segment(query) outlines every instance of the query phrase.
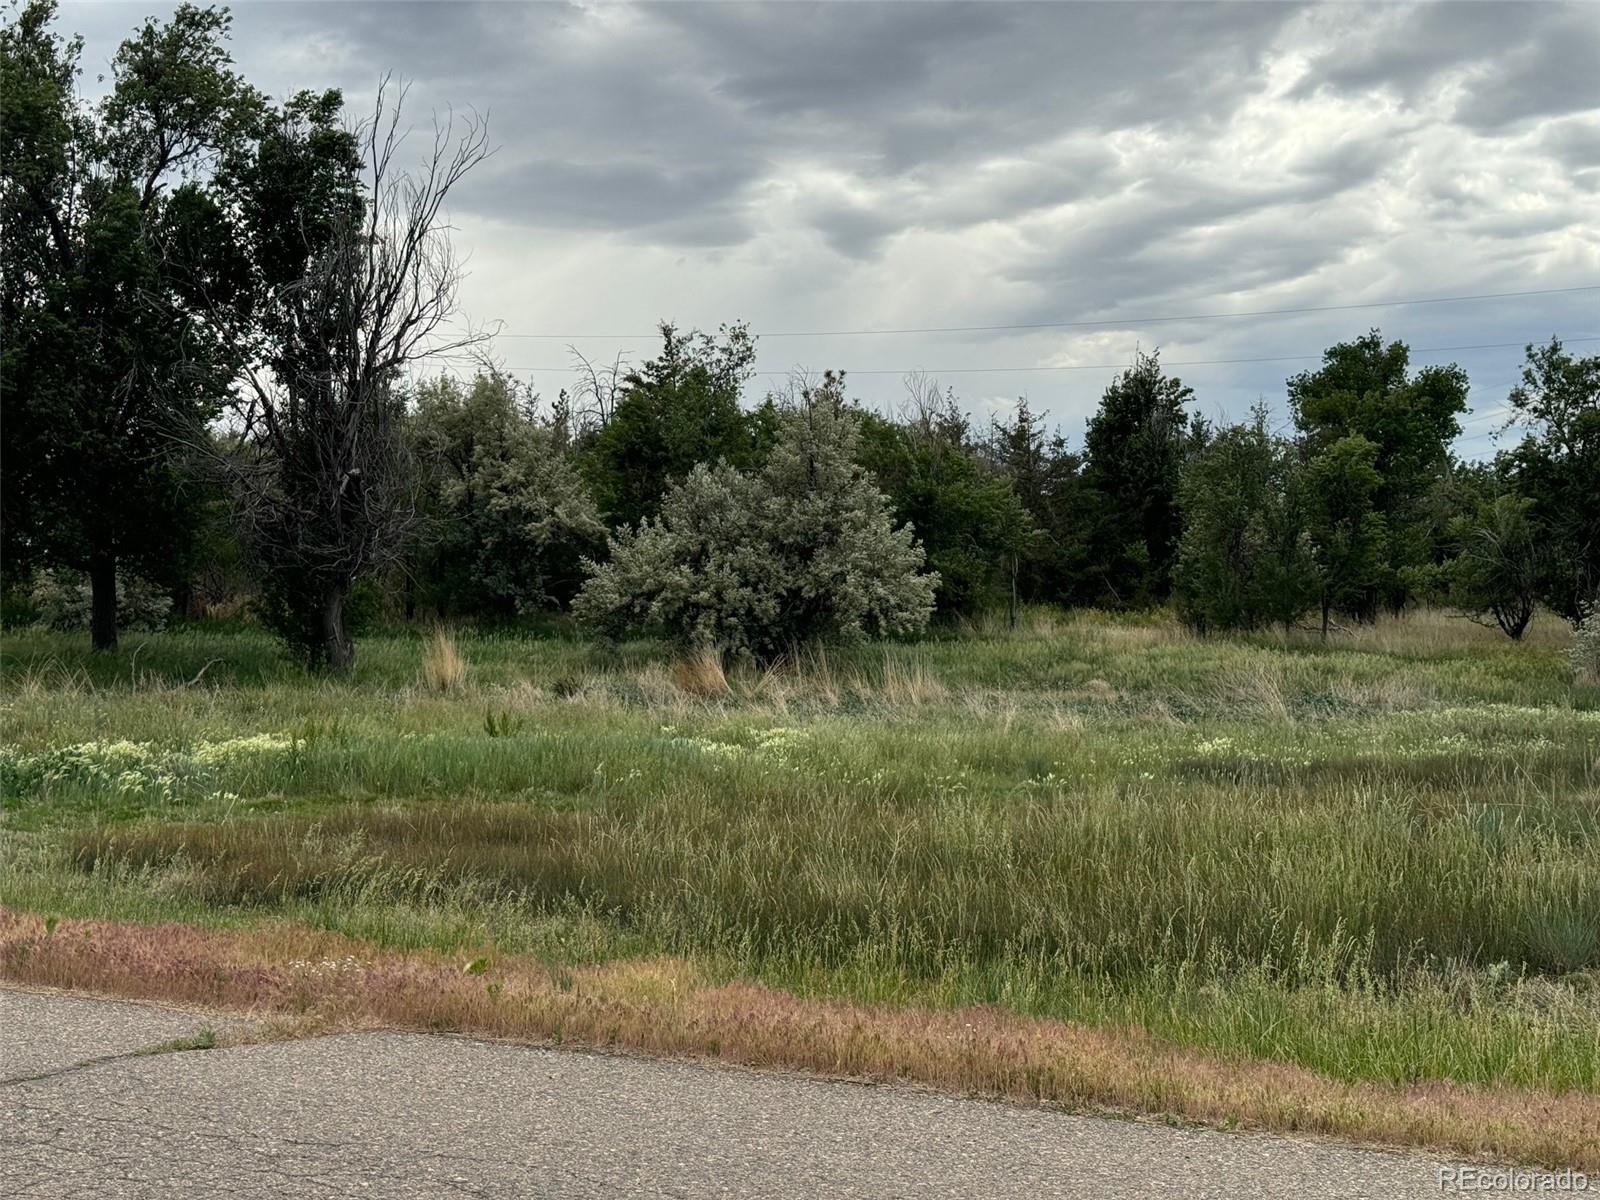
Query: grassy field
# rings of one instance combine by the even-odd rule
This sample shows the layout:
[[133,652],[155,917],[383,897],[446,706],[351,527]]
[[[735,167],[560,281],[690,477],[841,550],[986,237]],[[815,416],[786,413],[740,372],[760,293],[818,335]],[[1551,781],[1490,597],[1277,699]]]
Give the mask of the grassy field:
[[12,632],[5,637],[0,971],[15,979],[271,1009],[309,1021],[373,1021],[580,1040],[929,1082],[968,1090],[1434,1145],[1533,1161],[1600,1167],[1600,689],[1570,682],[1559,622],[1540,622],[1523,645],[1436,613],[1338,635],[1195,640],[1167,622],[1037,612],[1014,631],[996,626],[914,644],[808,654],[780,669],[731,673],[724,691],[643,643],[608,652],[557,637],[459,636],[466,678],[424,673],[422,636],[369,637],[349,681],[308,680],[251,630],[132,635],[119,657],[91,658],[76,637]]

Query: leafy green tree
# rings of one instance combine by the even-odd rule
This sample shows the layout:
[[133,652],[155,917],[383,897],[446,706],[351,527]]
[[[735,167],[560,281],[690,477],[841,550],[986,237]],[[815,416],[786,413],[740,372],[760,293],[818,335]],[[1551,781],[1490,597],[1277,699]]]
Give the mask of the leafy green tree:
[[924,547],[929,565],[939,573],[938,609],[941,615],[973,614],[1013,599],[1022,560],[1032,551],[1035,528],[1005,473],[986,461],[971,437],[969,420],[948,393],[941,397],[936,387],[914,387],[912,411],[900,422],[871,413],[863,413],[859,459],[889,498],[896,520],[909,523]]
[[1465,411],[1469,385],[1465,372],[1455,364],[1411,371],[1407,344],[1398,341],[1386,343],[1378,330],[1326,350],[1322,366],[1289,379],[1288,398],[1308,461],[1325,453],[1341,440],[1354,436],[1363,437],[1375,447],[1374,467],[1381,479],[1373,500],[1388,529],[1385,557],[1362,600],[1347,599],[1355,616],[1371,617],[1382,602],[1397,610],[1407,600],[1406,570],[1428,564],[1433,553],[1424,511],[1431,486],[1449,467],[1451,443],[1461,430],[1456,418]]
[[860,417],[846,404],[839,379],[829,374],[820,386],[798,389],[778,411],[777,441],[760,471],[744,474],[726,463],[698,466],[666,492],[659,516],[613,533],[610,561],[597,565],[573,607],[582,621],[610,637],[638,630],[663,634],[685,647],[768,660],[805,641],[833,638],[848,640],[920,630],[932,614],[937,575],[922,573],[924,557],[908,526],[894,526],[887,501],[857,461]]
[[1533,515],[1533,501],[1510,493],[1484,495],[1470,511],[1455,518],[1450,527],[1456,553],[1441,568],[1447,597],[1463,613],[1482,624],[1493,623],[1514,640],[1520,640],[1536,610],[1539,585],[1542,580],[1545,538]]
[[1316,571],[1304,525],[1296,447],[1268,432],[1265,409],[1258,409],[1250,423],[1224,427],[1185,466],[1179,491],[1184,527],[1174,571],[1174,596],[1183,619],[1199,631],[1249,629],[1275,624],[1288,628],[1316,602]]
[[1091,570],[1098,579],[1102,598],[1120,608],[1162,601],[1168,595],[1181,527],[1178,502],[1179,476],[1183,462],[1195,444],[1195,429],[1184,404],[1193,398],[1192,390],[1162,370],[1158,353],[1137,355],[1133,364],[1112,380],[1087,428],[1085,477],[1096,503]]
[[446,376],[421,387],[409,428],[414,454],[421,474],[426,538],[414,566],[424,601],[448,613],[499,616],[522,614],[569,604],[583,581],[583,560],[603,554],[607,531],[556,428],[537,420],[533,399],[520,396],[511,380],[496,374],[478,374],[466,389]]
[[613,525],[634,524],[657,513],[667,489],[699,463],[725,462],[739,470],[754,466],[756,459],[756,425],[740,407],[741,390],[752,374],[756,344],[743,323],[722,327],[718,338],[699,332],[681,333],[669,324],[661,325],[662,353],[623,377],[613,403],[584,448],[585,470],[600,508]]
[[1521,383],[1509,395],[1514,424],[1526,429],[1522,443],[1501,455],[1497,465],[1520,493],[1532,502],[1531,517],[1538,523],[1547,548],[1538,589],[1547,605],[1577,628],[1585,618],[1600,610],[1600,355],[1577,359],[1554,339],[1541,347],[1529,346]]
[[150,19],[120,46],[111,63],[111,91],[97,107],[84,104],[75,91],[83,42],[52,33],[53,0],[30,0],[0,32],[0,167],[0,242],[5,264],[0,300],[5,330],[5,551],[13,565],[36,558],[87,572],[92,592],[91,640],[96,649],[116,648],[118,565],[161,577],[192,536],[195,514],[175,436],[213,416],[233,374],[238,349],[197,311],[195,288],[227,259],[228,229],[204,176],[250,122],[260,98],[234,73],[225,48],[229,22],[226,11],[181,4],[166,24]]
[[362,213],[367,200],[363,184],[360,134],[346,124],[342,92],[330,89],[321,92],[299,91],[281,102],[258,105],[244,136],[232,142],[217,164],[215,188],[235,231],[235,252],[225,277],[206,289],[207,315],[225,326],[230,338],[248,347],[252,358],[283,358],[285,345],[293,338],[292,306],[274,303],[274,298],[301,285],[315,261],[337,238],[341,229]]
[[1377,505],[1384,479],[1376,467],[1379,447],[1361,435],[1350,435],[1335,442],[1305,465],[1303,476],[1306,523],[1323,638],[1327,636],[1332,612],[1359,614],[1364,611],[1370,592],[1384,573],[1387,563],[1387,521]]

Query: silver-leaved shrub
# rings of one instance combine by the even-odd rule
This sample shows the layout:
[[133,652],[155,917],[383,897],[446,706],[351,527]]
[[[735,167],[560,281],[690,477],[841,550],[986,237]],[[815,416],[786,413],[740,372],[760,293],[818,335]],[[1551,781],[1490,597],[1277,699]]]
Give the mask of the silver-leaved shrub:
[[574,606],[580,620],[608,637],[643,631],[667,636],[685,648],[712,650],[737,657],[769,659],[799,643],[831,639],[849,641],[921,630],[933,612],[937,573],[924,571],[924,555],[909,526],[894,526],[886,499],[855,459],[860,420],[845,402],[841,381],[829,374],[819,386],[798,388],[781,405],[776,441],[766,465],[749,475],[724,465],[700,465],[666,493],[659,517],[613,535],[609,562],[590,565],[591,574]]
[[1581,682],[1600,683],[1600,610],[1589,614],[1579,625],[1569,653],[1571,666],[1575,677]]
[[[92,603],[92,594],[88,577],[83,573],[62,568],[41,571],[30,590],[29,600],[38,613],[39,623],[49,628],[62,631],[75,631],[89,628]],[[172,609],[171,597],[159,585],[139,576],[119,571],[117,575],[117,624],[120,629],[135,631],[156,631],[165,627]]]

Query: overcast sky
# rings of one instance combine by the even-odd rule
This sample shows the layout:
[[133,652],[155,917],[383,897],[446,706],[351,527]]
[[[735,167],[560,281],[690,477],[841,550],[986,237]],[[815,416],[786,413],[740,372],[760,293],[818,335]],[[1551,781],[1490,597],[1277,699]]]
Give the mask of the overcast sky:
[[[423,126],[447,105],[488,113],[496,155],[458,193],[451,211],[471,272],[463,294],[468,317],[504,329],[494,348],[500,361],[550,396],[564,383],[569,341],[593,357],[648,357],[658,320],[707,328],[744,318],[760,338],[758,391],[792,368],[846,367],[856,396],[892,405],[908,368],[934,373],[981,419],[1022,393],[1059,423],[1075,444],[1112,370],[990,370],[1124,363],[1140,345],[1172,362],[1307,355],[1306,361],[1175,366],[1209,416],[1241,417],[1259,395],[1283,412],[1283,381],[1331,344],[1376,326],[1418,348],[1414,362],[1459,361],[1472,374],[1474,412],[1459,449],[1481,455],[1522,356],[1517,348],[1420,353],[1420,348],[1600,336],[1600,292],[1257,318],[1152,322],[1147,318],[1600,285],[1600,5],[1480,4],[1301,7],[1260,4],[727,4],[236,4],[233,49],[243,74],[270,94],[339,85],[359,111],[386,70],[412,82],[409,112]],[[162,4],[65,4],[62,25],[86,35],[86,88],[129,28]],[[776,333],[1090,322],[1104,327],[833,337]]]

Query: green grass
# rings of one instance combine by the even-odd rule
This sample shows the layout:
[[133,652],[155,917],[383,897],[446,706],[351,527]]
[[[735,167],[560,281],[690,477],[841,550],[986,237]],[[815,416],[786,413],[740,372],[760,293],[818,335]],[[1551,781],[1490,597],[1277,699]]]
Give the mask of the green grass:
[[455,949],[490,942],[568,964],[669,953],[805,993],[937,1006],[990,1001],[1024,1013],[1133,1027],[1221,1054],[1297,1062],[1346,1080],[1431,1079],[1600,1091],[1600,690],[1569,681],[1558,626],[1543,622],[1523,646],[1432,613],[1322,642],[1309,636],[1195,641],[1164,622],[1035,614],[1023,626],[806,657],[788,670],[733,673],[728,697],[702,701],[678,691],[657,647],[640,643],[604,653],[574,640],[463,635],[467,688],[441,696],[419,684],[420,638],[367,638],[351,680],[308,680],[256,633],[195,630],[132,639],[120,656],[92,659],[74,639],[31,633],[6,638],[1,903],[40,912],[237,925],[289,917],[391,946]]

